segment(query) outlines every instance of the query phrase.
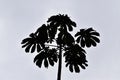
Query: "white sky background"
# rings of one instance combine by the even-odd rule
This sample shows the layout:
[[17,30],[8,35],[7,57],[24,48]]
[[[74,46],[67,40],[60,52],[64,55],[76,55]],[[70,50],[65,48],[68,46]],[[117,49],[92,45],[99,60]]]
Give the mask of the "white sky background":
[[34,57],[34,54],[26,54],[24,50],[24,49],[21,48],[21,44],[22,39],[26,38],[32,32],[33,32],[40,26],[44,23],[46,23],[47,19],[52,15],[55,15],[59,13],[64,14],[68,14],[72,20],[76,22],[77,24],[77,29],[75,29],[75,32],[81,28],[85,28],[92,27],[96,30],[101,34],[100,38],[101,42],[98,46],[94,48],[86,49],[88,54],[87,55],[88,65],[89,65],[86,70],[81,70],[81,73],[77,74],[78,73],[70,73],[69,69],[64,67],[66,66],[63,63],[62,74],[62,80],[120,80],[120,68],[119,70],[120,64],[120,48],[120,36],[119,38],[120,30],[120,0],[0,0],[0,80],[56,80],[57,78],[57,65],[56,63],[55,67],[50,67],[47,69],[43,68],[39,68],[32,62]]

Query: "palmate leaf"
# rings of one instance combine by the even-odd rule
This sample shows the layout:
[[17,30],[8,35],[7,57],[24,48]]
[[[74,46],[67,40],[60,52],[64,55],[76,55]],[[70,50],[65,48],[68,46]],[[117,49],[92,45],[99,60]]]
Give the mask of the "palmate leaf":
[[55,38],[56,32],[57,34],[57,30],[62,31],[68,31],[66,30],[71,31],[73,30],[73,27],[76,27],[76,23],[71,20],[67,15],[63,15],[59,14],[60,15],[55,15],[50,17],[47,22],[49,23],[48,26],[49,40],[51,44]]
[[80,72],[80,66],[82,69],[86,69],[84,68],[88,66],[87,63],[86,57],[85,53],[86,53],[84,49],[83,49],[77,44],[75,44],[71,46],[66,49],[64,55],[65,56],[66,68],[69,64],[69,69],[71,72],[75,71],[76,73]]
[[71,20],[67,15],[63,15],[59,14],[60,15],[55,15],[50,17],[47,22],[57,27],[61,26],[62,31],[63,30],[67,28],[68,28],[69,31],[73,31],[73,27],[76,27],[76,23]]
[[75,41],[72,35],[68,32],[60,31],[62,32],[58,33],[57,44],[61,44],[65,46],[65,45],[69,46],[73,44],[74,42],[75,44]]
[[87,28],[89,29],[80,29],[80,31],[75,34],[75,37],[77,37],[76,42],[79,43],[80,43],[81,47],[85,47],[85,46],[89,48],[89,47],[94,46],[96,46],[98,42],[99,44],[100,42],[100,41],[98,37],[101,35],[92,28]]
[[[22,48],[25,48],[25,52],[28,52],[26,53],[31,52],[31,53],[35,52],[35,50],[37,50],[37,52],[40,52],[44,47],[45,49],[45,47],[44,43],[48,41],[48,34],[47,27],[44,23],[40,28],[39,27],[35,33],[31,33],[28,38],[23,39],[21,43],[22,44],[23,44]],[[36,48],[37,48],[38,49],[36,49]]]
[[23,39],[21,43],[22,45],[23,43],[22,48],[25,48],[25,52],[28,52],[26,53],[31,52],[31,53],[35,52],[35,51],[37,47],[37,52],[40,52],[41,49],[44,44],[45,43],[42,43],[40,42],[38,37],[35,33],[31,33],[28,38]]
[[54,66],[54,63],[56,63],[58,59],[58,57],[57,52],[55,48],[49,49],[48,47],[46,48],[39,53],[34,59],[34,64],[35,62],[37,66],[41,68],[42,61],[44,64],[45,68],[48,68],[49,65]]

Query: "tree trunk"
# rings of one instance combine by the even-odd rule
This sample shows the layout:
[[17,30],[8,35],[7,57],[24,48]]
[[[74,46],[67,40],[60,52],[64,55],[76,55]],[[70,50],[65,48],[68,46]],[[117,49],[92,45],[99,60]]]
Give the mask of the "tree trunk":
[[61,75],[62,63],[62,46],[60,44],[59,55],[59,60],[58,67],[58,71],[57,80],[61,80]]

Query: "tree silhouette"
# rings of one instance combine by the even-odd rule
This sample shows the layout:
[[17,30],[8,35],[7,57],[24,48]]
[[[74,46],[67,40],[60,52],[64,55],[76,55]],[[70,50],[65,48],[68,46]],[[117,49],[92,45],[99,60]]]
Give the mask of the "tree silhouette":
[[86,58],[86,51],[82,48],[86,47],[90,48],[93,44],[94,48],[100,41],[98,37],[101,35],[92,28],[84,29],[80,29],[80,31],[75,34],[76,35],[74,36],[78,38],[75,38],[69,33],[72,31],[73,31],[73,27],[76,27],[76,23],[69,18],[68,16],[63,14],[64,15],[58,14],[60,15],[55,15],[48,18],[47,24],[48,25],[44,24],[40,27],[39,27],[35,33],[31,33],[28,38],[23,39],[21,43],[22,44],[22,48],[25,48],[25,52],[27,53],[29,52],[33,53],[33,52],[37,51],[38,54],[36,55],[34,59],[34,63],[39,67],[41,68],[42,64],[42,62],[47,69],[49,65],[54,66],[54,64],[58,62],[58,75],[57,80],[61,80],[61,76],[62,62],[62,57],[66,57],[65,58],[66,67],[69,67],[69,69],[71,72],[76,71],[74,72],[78,73],[80,72],[80,68],[82,69],[86,69],[87,65],[88,66]]

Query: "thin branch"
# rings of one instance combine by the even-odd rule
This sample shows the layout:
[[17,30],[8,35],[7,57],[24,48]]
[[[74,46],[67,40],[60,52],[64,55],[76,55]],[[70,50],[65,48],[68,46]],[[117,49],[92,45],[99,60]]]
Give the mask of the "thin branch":
[[59,46],[47,44],[44,45],[49,46],[56,47],[60,47]]

